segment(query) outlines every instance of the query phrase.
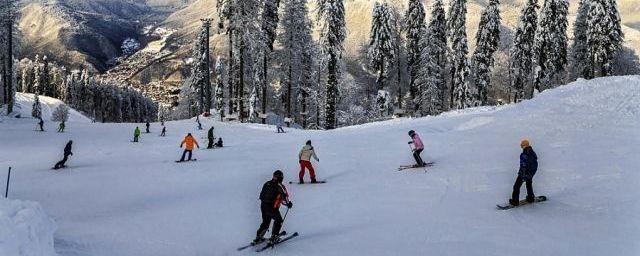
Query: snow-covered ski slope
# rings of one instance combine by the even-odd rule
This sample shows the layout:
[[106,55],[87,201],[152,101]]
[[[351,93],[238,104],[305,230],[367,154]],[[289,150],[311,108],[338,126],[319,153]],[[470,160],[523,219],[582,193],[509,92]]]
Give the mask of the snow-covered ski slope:
[[[0,124],[0,166],[14,166],[11,195],[15,198],[38,201],[57,224],[54,246],[60,255],[122,256],[229,255],[254,255],[253,250],[235,251],[253,238],[260,221],[258,192],[275,169],[283,169],[286,180],[295,180],[298,172],[297,152],[308,138],[312,140],[321,162],[314,163],[319,178],[329,182],[319,185],[288,185],[294,205],[284,224],[284,230],[300,232],[300,236],[261,254],[268,255],[591,255],[640,256],[640,76],[607,78],[578,82],[542,93],[532,100],[514,105],[473,109],[420,119],[401,119],[327,131],[308,131],[292,130],[285,134],[276,134],[275,127],[247,124],[224,124],[202,119],[207,129],[213,123],[217,135],[224,138],[227,148],[195,151],[196,162],[175,164],[181,153],[179,142],[188,131],[194,133],[203,147],[206,130],[197,131],[194,120],[167,122],[167,137],[159,137],[159,124],[152,124],[152,134],[143,134],[139,144],[129,143],[136,124],[98,124],[70,122],[65,134],[33,132],[34,119],[6,120]],[[498,211],[495,204],[507,201],[516,176],[521,138],[528,138],[539,155],[540,167],[534,181],[536,195],[547,195],[549,201],[505,211]],[[437,163],[427,171],[395,171],[399,165],[412,163],[406,132],[415,129],[425,141],[424,159]],[[66,169],[57,172],[50,169],[60,157],[67,139],[74,139],[74,153]]]

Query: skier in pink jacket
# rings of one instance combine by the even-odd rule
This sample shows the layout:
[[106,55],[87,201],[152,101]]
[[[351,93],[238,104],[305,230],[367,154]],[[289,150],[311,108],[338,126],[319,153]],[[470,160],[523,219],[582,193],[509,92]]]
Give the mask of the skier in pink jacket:
[[425,164],[420,155],[424,149],[424,146],[422,141],[419,135],[413,130],[410,130],[408,134],[412,139],[413,140],[407,143],[410,144],[414,144],[413,151],[413,156],[415,159],[419,167],[425,166]]

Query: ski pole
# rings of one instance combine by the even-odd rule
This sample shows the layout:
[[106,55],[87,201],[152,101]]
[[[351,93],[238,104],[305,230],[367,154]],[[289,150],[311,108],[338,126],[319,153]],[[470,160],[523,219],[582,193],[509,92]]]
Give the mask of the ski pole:
[[9,185],[11,172],[12,167],[9,167],[8,172],[7,182],[6,187],[5,194],[5,198],[9,197],[8,196]]

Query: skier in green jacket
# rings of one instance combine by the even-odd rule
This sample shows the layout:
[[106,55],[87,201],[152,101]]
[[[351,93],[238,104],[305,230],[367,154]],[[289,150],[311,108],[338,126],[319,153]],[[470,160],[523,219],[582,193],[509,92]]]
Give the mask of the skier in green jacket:
[[136,142],[137,143],[141,132],[140,131],[139,127],[135,127],[137,128],[134,131],[134,138],[133,142]]

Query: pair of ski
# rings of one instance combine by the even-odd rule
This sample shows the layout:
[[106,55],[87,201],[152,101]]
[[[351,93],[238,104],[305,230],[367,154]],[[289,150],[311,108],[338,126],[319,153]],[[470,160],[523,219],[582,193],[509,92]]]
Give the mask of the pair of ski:
[[425,168],[433,166],[436,163],[432,162],[428,162],[427,164],[426,162],[424,166],[417,165],[401,165],[398,169],[398,171],[401,171],[411,169]]
[[[294,232],[294,233],[288,236],[286,236],[286,231],[282,231],[279,236],[282,237],[279,241],[275,242],[276,243],[269,242],[265,245],[257,249],[256,252],[260,252],[265,250],[271,248],[275,247],[277,245],[287,241],[299,235],[298,232]],[[266,241],[268,240],[264,239],[262,241],[258,242],[252,242],[248,245],[240,247],[236,250],[241,251],[250,247],[254,247],[260,245]]]

